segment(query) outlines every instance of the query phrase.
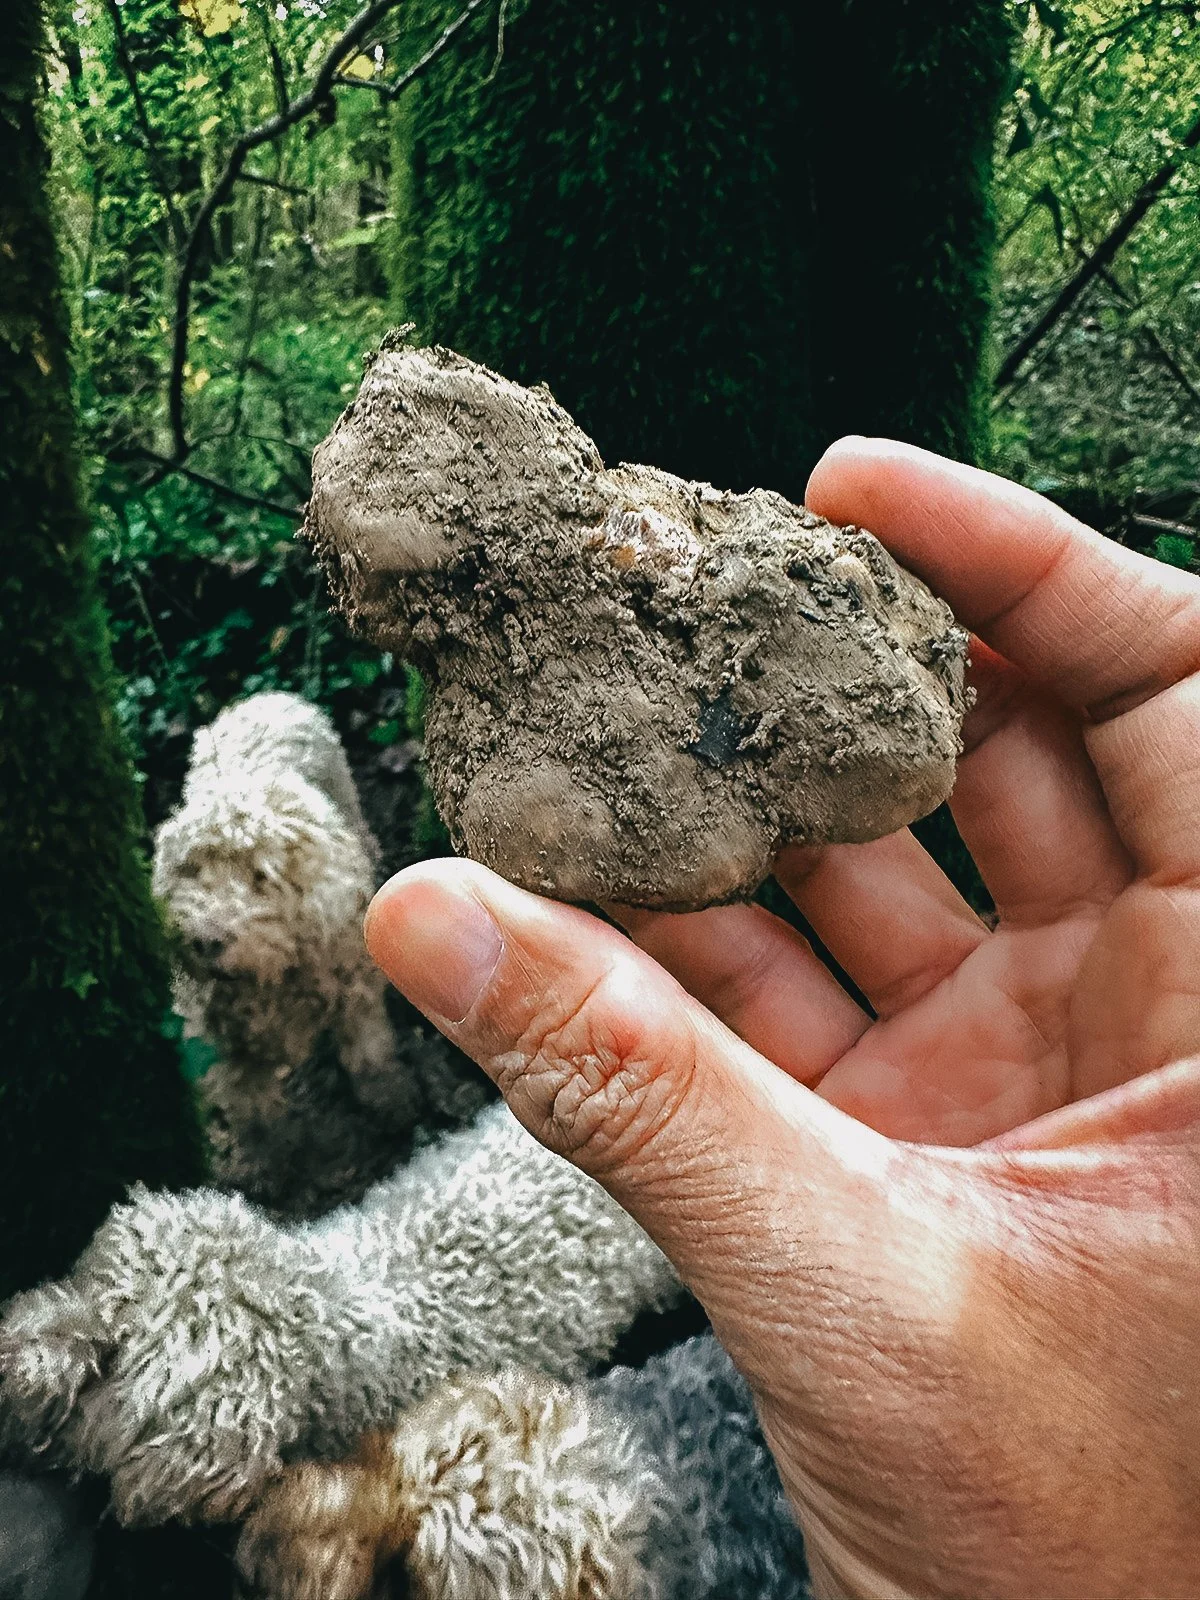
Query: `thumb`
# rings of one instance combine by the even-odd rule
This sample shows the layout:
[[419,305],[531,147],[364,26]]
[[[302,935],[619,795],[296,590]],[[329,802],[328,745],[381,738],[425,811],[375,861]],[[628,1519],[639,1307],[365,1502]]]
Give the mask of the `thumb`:
[[845,1308],[848,1284],[865,1273],[878,1304],[877,1261],[898,1273],[903,1255],[896,1234],[909,1209],[892,1205],[892,1170],[899,1147],[844,1115],[768,1062],[727,1029],[623,934],[584,912],[528,894],[473,862],[442,860],[406,869],[381,889],[367,914],[366,937],[371,954],[398,988],[493,1078],[518,1119],[537,1139],[602,1183],[663,1249],[721,1329],[726,1309],[735,1323],[775,1323],[802,1283],[813,1316],[821,1317],[819,1282]]

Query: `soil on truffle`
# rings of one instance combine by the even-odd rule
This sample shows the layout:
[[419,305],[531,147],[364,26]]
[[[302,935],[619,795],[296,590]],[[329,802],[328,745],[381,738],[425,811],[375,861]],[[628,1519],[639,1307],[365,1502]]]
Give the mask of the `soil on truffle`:
[[784,844],[868,840],[932,811],[949,794],[959,747],[966,637],[947,608],[862,529],[837,527],[765,489],[736,495],[635,464],[606,469],[594,445],[544,388],[524,389],[447,350],[409,350],[385,341],[356,398],[317,453],[307,529],[350,627],[415,662],[431,683],[425,748],[434,794],[458,848],[526,887],[564,899],[687,909],[750,895]]

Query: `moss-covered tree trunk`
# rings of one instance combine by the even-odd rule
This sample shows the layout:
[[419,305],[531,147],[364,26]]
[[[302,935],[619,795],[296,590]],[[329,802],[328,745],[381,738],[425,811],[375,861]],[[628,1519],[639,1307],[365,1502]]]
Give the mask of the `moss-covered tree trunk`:
[[[1009,72],[1009,27],[1004,0],[839,0],[797,7],[728,0],[697,6],[605,0],[528,0],[509,7],[502,57],[494,70],[496,18],[481,16],[469,47],[448,54],[406,100],[398,129],[397,303],[425,337],[453,345],[526,382],[543,377],[610,458],[642,459],[731,488],[761,483],[798,496],[819,449],[843,431],[885,431],[961,456],[978,455],[983,439],[980,375],[992,235],[989,189],[994,124]],[[422,0],[431,27],[456,9],[445,0]]]
[[77,478],[65,319],[45,190],[48,162],[36,115],[43,70],[41,0],[11,0],[0,66],[0,400],[0,1063],[0,1298],[68,1266],[108,1208],[135,1178],[156,1184],[188,1182],[199,1173],[198,1141],[175,1044],[167,1037],[168,977],[162,934],[151,902],[140,844],[142,825],[136,784],[113,713],[108,648],[90,558]]
[[[503,55],[493,75],[497,19],[487,7],[466,46],[445,56],[403,103],[397,139],[397,308],[429,338],[455,347],[524,382],[545,379],[609,459],[639,460],[729,487],[759,482],[796,490],[800,467],[817,449],[808,306],[811,233],[797,199],[807,191],[802,99],[785,63],[792,29],[777,7],[716,0],[703,6],[564,0],[531,0],[508,8]],[[454,12],[447,0],[424,0],[420,8],[431,20]]]
[[[43,72],[41,0],[10,0],[0,62],[0,340],[0,1219],[0,1298],[66,1268],[131,1180],[180,1185],[200,1176],[201,1164],[191,1099],[179,1069],[177,1047],[166,1035],[169,975],[140,849],[141,815],[135,780],[113,715],[108,647],[89,554],[77,477],[65,318],[45,189],[48,161],[36,117]],[[99,1531],[91,1600],[213,1600],[230,1590],[228,1557],[212,1539],[175,1527],[129,1534],[107,1519]],[[107,1495],[100,1483],[84,1486],[85,1504],[99,1517]]]

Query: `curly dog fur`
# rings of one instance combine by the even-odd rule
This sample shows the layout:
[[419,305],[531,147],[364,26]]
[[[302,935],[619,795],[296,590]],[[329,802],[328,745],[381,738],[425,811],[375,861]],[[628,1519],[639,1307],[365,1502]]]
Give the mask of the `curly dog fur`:
[[196,735],[180,808],[157,831],[153,885],[179,938],[175,1001],[189,1033],[207,1040],[219,1057],[200,1082],[208,1108],[215,1177],[282,1215],[314,1215],[360,1195],[395,1164],[419,1118],[443,1122],[473,1115],[491,1094],[481,1073],[397,998],[398,1030],[389,1011],[388,986],[365,952],[361,934],[363,914],[376,886],[377,847],[365,823],[342,746],[325,713],[294,695],[268,692],[234,705]]
[[601,1363],[639,1312],[673,1303],[682,1291],[664,1256],[599,1186],[541,1147],[499,1103],[370,1189],[362,1201],[305,1224],[278,1225],[237,1195],[201,1189],[178,1195],[135,1191],[131,1202],[113,1210],[68,1278],[16,1297],[0,1325],[0,1404],[12,1436],[52,1462],[108,1476],[115,1510],[123,1522],[239,1518],[289,1457],[339,1455],[455,1373],[488,1371],[512,1361],[564,1380],[578,1378]]
[[296,1600],[363,1600],[386,1589],[386,1575],[403,1565],[411,1593],[423,1600],[569,1600],[652,1600],[644,1563],[645,1546],[664,1510],[665,1488],[643,1461],[632,1430],[567,1386],[522,1370],[508,1370],[497,1376],[452,1380],[407,1415],[398,1429],[368,1434],[352,1458],[335,1466],[311,1462],[291,1469],[255,1512],[242,1535],[237,1556],[242,1575],[256,1592]]
[[712,1336],[701,1336],[654,1358],[642,1369],[620,1368],[572,1388],[527,1371],[451,1381],[389,1430],[369,1435],[347,1462],[293,1466],[268,1492],[241,1535],[237,1564],[252,1591],[276,1600],[376,1600],[399,1568],[417,1600],[738,1600],[807,1600],[809,1594],[802,1540],[760,1432],[748,1389]]

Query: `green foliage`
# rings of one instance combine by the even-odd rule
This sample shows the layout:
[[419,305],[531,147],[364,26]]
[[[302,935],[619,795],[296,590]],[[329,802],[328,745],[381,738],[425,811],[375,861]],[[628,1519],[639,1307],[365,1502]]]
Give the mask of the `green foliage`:
[[[1002,397],[996,413],[996,459],[1002,470],[1061,500],[1118,536],[1178,565],[1194,559],[1194,540],[1185,530],[1162,542],[1154,518],[1192,524],[1200,508],[1200,310],[1198,157],[1193,153],[1103,274],[1037,350]],[[1004,118],[998,202],[1003,243],[999,260],[998,344],[1007,350],[1112,227],[1200,114],[1200,7],[1168,0],[1064,0],[1055,8],[1015,4],[1022,31],[1019,86]]]
[[0,856],[5,866],[0,918],[4,989],[0,1013],[0,1210],[5,1218],[5,1248],[0,1260],[0,1297],[65,1268],[130,1180],[180,1184],[200,1174],[198,1147],[175,1044],[163,1033],[169,998],[165,954],[138,847],[141,823],[128,757],[114,718],[109,657],[77,484],[66,341],[55,248],[44,197],[45,154],[35,110],[41,73],[41,16],[36,0],[21,0],[8,24],[15,37],[0,58],[0,157],[7,180],[0,207],[0,414],[0,469],[4,562],[0,586]]
[[[1007,79],[1008,18],[1000,0],[898,7],[886,0],[847,0],[794,14],[770,5],[643,6],[539,0],[510,12],[497,68],[495,29],[486,19],[411,92],[396,134],[395,276],[399,307],[424,337],[455,346],[526,381],[545,379],[611,458],[643,459],[736,488],[763,482],[799,498],[818,451],[842,430],[886,430],[959,455],[978,454],[982,437],[979,360],[986,318],[991,226],[987,195],[995,117]],[[422,0],[430,26],[452,13],[446,0]]]
[[[330,127],[317,120],[263,149],[247,168],[259,181],[242,183],[202,239],[184,387],[190,453],[181,471],[168,470],[173,448],[166,405],[176,279],[184,236],[234,137],[302,86],[316,56],[356,10],[350,3],[181,7],[177,0],[75,0],[58,15],[54,128],[56,189],[66,242],[76,340],[79,411],[99,570],[124,683],[118,709],[139,761],[151,777],[147,809],[157,818],[177,787],[191,732],[236,694],[283,686],[325,701],[376,730],[385,724],[381,657],[355,647],[328,613],[316,571],[292,535],[308,490],[310,453],[358,385],[362,352],[376,343],[390,322],[375,248],[386,214],[387,115],[375,95],[342,94]],[[358,58],[357,71],[383,69],[399,46],[385,41]]]

